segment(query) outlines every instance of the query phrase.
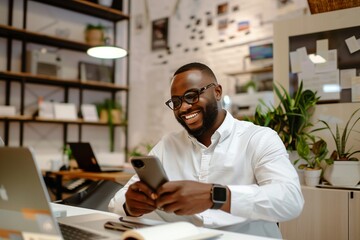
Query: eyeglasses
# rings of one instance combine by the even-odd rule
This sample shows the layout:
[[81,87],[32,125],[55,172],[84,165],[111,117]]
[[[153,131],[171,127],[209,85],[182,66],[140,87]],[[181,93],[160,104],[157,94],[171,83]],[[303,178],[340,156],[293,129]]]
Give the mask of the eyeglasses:
[[165,103],[170,109],[175,110],[179,109],[181,106],[183,101],[184,101],[189,104],[194,104],[198,102],[200,94],[204,92],[206,90],[212,87],[214,87],[217,85],[214,83],[212,83],[200,89],[189,89],[189,90],[185,92],[183,96],[174,96],[166,102]]

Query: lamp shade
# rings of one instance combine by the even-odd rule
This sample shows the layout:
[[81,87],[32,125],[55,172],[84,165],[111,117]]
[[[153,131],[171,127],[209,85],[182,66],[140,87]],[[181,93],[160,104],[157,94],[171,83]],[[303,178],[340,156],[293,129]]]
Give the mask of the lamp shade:
[[104,45],[102,46],[98,46],[92,47],[87,50],[87,54],[90,56],[97,58],[106,59],[112,59],[121,58],[127,55],[127,51],[124,49],[116,46]]

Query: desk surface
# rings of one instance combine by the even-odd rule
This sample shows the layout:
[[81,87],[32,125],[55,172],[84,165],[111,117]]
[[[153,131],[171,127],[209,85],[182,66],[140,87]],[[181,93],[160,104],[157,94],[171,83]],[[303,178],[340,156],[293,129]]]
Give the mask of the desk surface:
[[[110,217],[116,217],[116,219],[120,216],[118,215],[110,212],[106,212],[95,210],[77,207],[60,204],[54,203],[50,203],[51,207],[54,212],[59,211],[66,211],[66,216],[75,216],[94,213],[99,213],[108,215]],[[261,237],[252,235],[237,233],[225,231],[215,230],[213,229],[201,228],[202,232],[214,232],[214,231],[223,233],[223,235],[218,238],[215,239],[220,240],[240,240],[244,239],[249,240],[274,240],[273,238]]]
[[127,182],[134,174],[135,173],[125,171],[119,172],[98,172],[100,173],[94,172],[86,172],[79,170],[74,170],[72,171],[63,171],[47,172],[48,176],[61,176],[65,179],[82,178],[96,180],[109,180],[118,182],[123,184]]

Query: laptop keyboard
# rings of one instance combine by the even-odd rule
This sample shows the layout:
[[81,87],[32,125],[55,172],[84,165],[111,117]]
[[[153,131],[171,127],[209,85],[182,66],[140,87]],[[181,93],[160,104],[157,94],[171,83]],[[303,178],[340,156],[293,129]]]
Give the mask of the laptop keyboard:
[[64,240],[92,240],[103,239],[108,238],[102,235],[96,234],[95,234],[91,232],[81,229],[67,225],[60,223],[59,222],[60,229],[63,236]]

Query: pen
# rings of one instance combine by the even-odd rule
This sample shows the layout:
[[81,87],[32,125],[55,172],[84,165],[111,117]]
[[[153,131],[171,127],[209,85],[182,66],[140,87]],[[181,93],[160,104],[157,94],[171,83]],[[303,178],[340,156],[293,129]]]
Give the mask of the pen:
[[121,217],[119,218],[120,222],[121,222],[129,224],[131,224],[135,227],[140,227],[153,226],[153,225],[142,223],[134,221],[128,220],[129,219],[124,219],[124,217]]

